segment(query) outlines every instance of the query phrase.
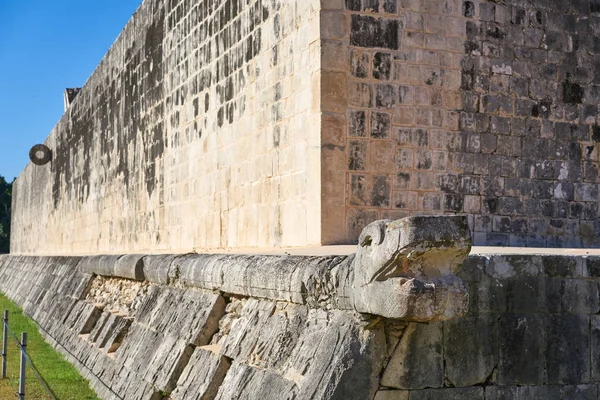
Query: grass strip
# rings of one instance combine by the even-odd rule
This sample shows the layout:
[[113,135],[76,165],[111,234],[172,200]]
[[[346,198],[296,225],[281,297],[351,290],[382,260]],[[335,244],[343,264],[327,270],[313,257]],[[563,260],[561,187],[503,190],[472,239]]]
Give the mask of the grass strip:
[[[20,338],[21,332],[27,332],[28,336],[27,351],[35,367],[59,400],[98,400],[98,398],[87,382],[71,364],[59,353],[52,348],[43,338],[39,332],[37,324],[23,313],[21,309],[0,292],[0,320],[2,319],[4,310],[9,310],[9,328]],[[0,379],[0,399],[16,399],[19,383],[19,375],[20,353],[19,347],[15,340],[9,335],[8,342],[7,379]],[[39,383],[30,367],[27,365],[25,399],[30,400],[42,400],[51,399],[41,383]],[[0,333],[2,330],[2,323],[0,322]]]

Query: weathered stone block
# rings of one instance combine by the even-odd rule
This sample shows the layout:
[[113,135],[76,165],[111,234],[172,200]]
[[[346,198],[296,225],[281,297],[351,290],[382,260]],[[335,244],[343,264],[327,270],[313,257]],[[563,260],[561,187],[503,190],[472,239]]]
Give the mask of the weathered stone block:
[[474,387],[470,388],[456,388],[434,389],[411,391],[409,396],[409,400],[480,400],[484,400],[484,391],[483,387]]
[[231,360],[207,349],[200,347],[195,350],[186,367],[182,373],[177,384],[177,389],[170,395],[175,400],[191,398],[206,399],[216,397],[217,393],[220,388],[231,365]]
[[376,394],[374,400],[409,400],[409,391],[395,390],[379,390]]
[[545,383],[546,375],[545,366],[543,362],[532,363],[531,360],[544,360],[546,356],[546,326],[544,317],[537,315],[513,315],[507,314],[500,317],[498,335],[499,347],[498,384],[509,385],[514,384],[525,385],[529,384],[538,385]]
[[443,369],[443,323],[435,323],[423,324],[411,323],[406,329],[381,378],[381,385],[402,389],[421,389],[430,387],[439,388],[443,387],[444,374]]
[[472,386],[493,383],[495,379],[492,375],[497,366],[498,343],[497,332],[497,318],[493,316],[481,316],[462,318],[444,322],[444,355],[445,377],[454,387]]
[[402,27],[400,21],[392,19],[376,18],[370,16],[352,15],[351,20],[351,25],[350,44],[354,46],[374,48],[385,48],[393,50],[398,50],[400,41],[400,35]]
[[590,376],[590,317],[581,315],[563,315],[559,316],[548,316],[545,323],[546,339],[546,347],[547,375],[548,383],[553,384],[565,384],[584,383],[589,382]]

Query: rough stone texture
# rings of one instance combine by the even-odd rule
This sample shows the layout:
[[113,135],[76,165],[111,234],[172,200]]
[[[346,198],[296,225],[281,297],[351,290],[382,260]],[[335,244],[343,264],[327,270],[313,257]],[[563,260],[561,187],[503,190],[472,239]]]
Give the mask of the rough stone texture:
[[[339,121],[346,136],[329,147],[330,179],[327,203],[345,205],[346,240],[356,240],[362,227],[375,220],[417,214],[468,213],[475,245],[554,247],[599,247],[598,190],[599,179],[598,72],[596,58],[599,50],[592,39],[598,34],[596,1],[536,0],[528,1],[399,1],[348,0],[335,2],[329,14],[349,22],[343,36],[322,33],[323,48],[345,50],[322,58],[322,69],[345,73],[347,83],[346,106],[335,109],[323,105],[329,119]],[[346,190],[336,187],[336,181],[346,181]]]
[[145,0],[45,141],[54,154],[53,162],[43,166],[28,165],[15,183],[12,251],[24,254],[90,254],[165,251],[185,253],[199,248],[292,246],[321,243],[320,206],[321,153],[320,118],[321,45],[318,39],[320,2],[316,0],[229,0],[225,1]]
[[[600,382],[598,302],[599,278],[597,257],[507,255],[471,256],[458,265],[439,263],[439,271],[453,271],[471,294],[466,315],[449,320],[423,323],[355,312],[352,301],[356,271],[367,259],[364,254],[345,257],[302,257],[219,255],[143,256],[144,281],[115,276],[115,266],[122,257],[48,257],[0,256],[0,290],[24,308],[39,324],[46,339],[79,368],[103,399],[157,399],[167,392],[174,399],[279,399],[420,400],[597,399]],[[119,290],[123,290],[122,308],[115,312]],[[386,222],[387,234],[397,233],[394,223]],[[413,271],[432,271],[425,262]],[[374,266],[385,259],[373,257]],[[407,226],[416,219],[404,220]],[[457,251],[464,249],[458,240]]]
[[190,252],[202,249],[356,243],[363,228],[375,220],[425,214],[468,214],[475,245],[555,247],[599,247],[600,120],[600,74],[597,60],[598,8],[596,0],[532,0],[528,2],[485,0],[229,0],[225,1],[145,0],[45,142],[55,158],[45,166],[28,165],[13,186],[12,252],[22,254],[86,254],[148,252]]
[[472,246],[466,217],[412,217],[393,221],[376,221],[366,227],[359,237],[359,247],[353,264],[354,278],[352,289],[352,297],[355,309],[360,312],[379,315],[390,318],[419,321],[454,318],[465,313],[467,306],[467,293],[462,281],[454,275],[460,264],[467,256]]
[[[338,309],[318,293],[335,292],[338,286],[323,290],[317,283],[328,279],[309,278],[299,296],[292,297],[283,287],[276,288],[283,280],[274,279],[254,289],[256,294],[270,293],[271,298],[281,296],[283,301],[236,297],[222,289],[243,287],[224,281],[185,280],[203,261],[220,266],[234,274],[236,264],[242,269],[264,264],[254,272],[265,278],[276,271],[277,261],[286,264],[282,258],[264,256],[260,259],[246,259],[235,256],[189,256],[153,258],[151,268],[141,268],[153,279],[169,276],[169,285],[130,279],[129,269],[120,278],[114,274],[124,257],[54,258],[18,256],[1,256],[0,261],[0,289],[24,308],[39,324],[45,337],[77,366],[101,397],[107,399],[158,399],[171,392],[174,399],[279,398],[283,395],[292,398],[344,399],[373,397],[379,386],[379,376],[386,352],[385,335],[381,324],[369,326],[350,309]],[[287,260],[287,265],[327,265],[331,258],[307,257]],[[252,284],[261,280],[247,280],[245,293],[253,294]],[[329,273],[327,267],[308,271],[315,275]],[[217,291],[205,290],[209,283]]]
[[411,323],[405,332],[392,355],[380,382],[383,386],[404,389],[421,389],[431,387],[442,387],[444,383],[443,346],[443,336],[442,323],[419,324]]

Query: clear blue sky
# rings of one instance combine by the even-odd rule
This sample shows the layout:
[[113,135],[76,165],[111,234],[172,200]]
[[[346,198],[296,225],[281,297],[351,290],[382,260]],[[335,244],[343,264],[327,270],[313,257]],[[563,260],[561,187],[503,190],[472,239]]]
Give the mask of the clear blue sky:
[[63,113],[63,90],[68,87],[79,87],[83,85],[140,4],[142,0],[0,0],[0,174],[10,181],[19,174],[28,162],[28,152],[32,145],[43,142]]

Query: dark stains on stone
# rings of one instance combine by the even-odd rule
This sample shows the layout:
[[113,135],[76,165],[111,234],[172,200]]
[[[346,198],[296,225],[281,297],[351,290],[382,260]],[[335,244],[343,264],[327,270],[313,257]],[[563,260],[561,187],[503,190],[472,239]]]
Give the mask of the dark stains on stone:
[[464,200],[463,195],[445,194],[444,197],[444,211],[461,212],[463,208]]
[[366,111],[353,111],[350,113],[349,130],[349,136],[358,137],[366,137]]
[[361,11],[361,0],[347,0],[345,1],[346,9],[347,9],[351,11]]
[[371,137],[375,139],[385,139],[390,136],[390,132],[391,118],[390,114],[386,113],[373,112],[371,118]]
[[373,187],[371,195],[371,205],[377,207],[382,207],[386,208],[389,207],[390,200],[390,186],[386,176],[374,176]]
[[401,32],[401,22],[396,19],[377,18],[369,16],[357,15],[353,14],[351,17],[351,25],[350,44],[354,46],[370,48],[385,48],[398,51],[400,43],[399,37]]
[[464,1],[463,4],[462,10],[463,16],[469,18],[473,18],[475,15],[475,7],[473,2],[471,1]]
[[348,166],[349,170],[365,170],[366,166],[366,159],[367,153],[368,143],[364,141],[350,141],[349,146],[349,155]]
[[597,143],[599,143],[600,141],[600,126],[597,125],[593,125],[592,128],[592,140]]
[[487,30],[487,35],[488,37],[500,40],[505,38],[506,37],[506,33],[502,31],[499,27],[495,26],[496,27],[492,27]]
[[352,75],[358,78],[366,78],[368,69],[369,58],[368,54],[355,51],[351,51],[351,71]]
[[395,0],[383,0],[383,11],[386,13],[395,14],[397,11],[397,1]]
[[356,175],[352,174],[350,177],[350,197],[349,201],[350,205],[357,206],[367,206],[366,195],[366,177],[363,175]]
[[496,213],[498,206],[498,199],[496,198],[489,198],[485,200],[485,205],[487,206],[487,210],[491,213]]
[[582,87],[577,83],[571,82],[566,79],[563,83],[563,102],[570,104],[581,104],[584,96],[584,91]]
[[391,55],[388,53],[384,53],[376,52],[373,61],[373,78],[381,80],[389,80],[390,76],[391,68]]
[[280,126],[276,126],[274,129],[273,134],[273,147],[277,148],[280,144],[280,130],[281,132]]

